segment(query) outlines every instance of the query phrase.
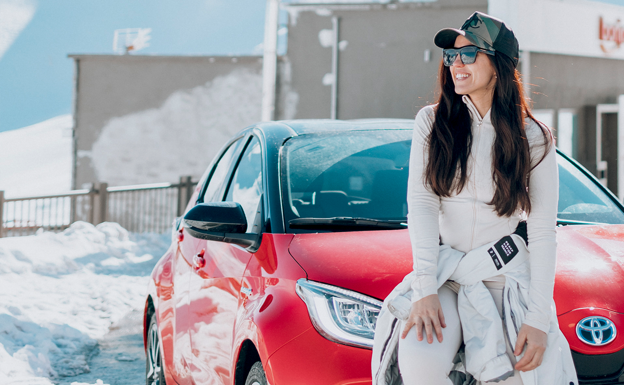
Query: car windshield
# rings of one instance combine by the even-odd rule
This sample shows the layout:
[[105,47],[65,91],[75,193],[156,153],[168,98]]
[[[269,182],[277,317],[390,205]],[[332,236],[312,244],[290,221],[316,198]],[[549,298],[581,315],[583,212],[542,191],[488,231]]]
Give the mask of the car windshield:
[[[281,180],[284,217],[289,232],[333,231],[401,228],[407,217],[407,184],[412,130],[371,130],[307,134],[292,138],[285,143],[281,160]],[[565,157],[558,155],[560,186],[558,216],[563,224],[595,222],[600,223],[624,223],[624,211],[595,182]]]
[[559,176],[559,189],[558,218],[563,224],[567,221],[593,222],[597,223],[618,224],[624,223],[624,213],[621,207],[616,204],[611,197],[606,194],[595,179],[588,176],[570,161],[558,154]]

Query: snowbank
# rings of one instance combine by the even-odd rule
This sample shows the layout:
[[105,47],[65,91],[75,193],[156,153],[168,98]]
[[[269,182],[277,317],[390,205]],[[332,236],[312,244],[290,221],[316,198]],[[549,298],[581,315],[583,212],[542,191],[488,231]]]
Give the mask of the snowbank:
[[69,191],[71,187],[72,159],[72,133],[71,129],[73,124],[71,115],[62,115],[34,125],[15,130],[0,133],[0,190],[4,190],[7,197],[16,197],[54,194]]
[[0,239],[0,279],[2,286],[0,293],[0,384],[51,384],[50,380],[63,376],[72,376],[89,371],[87,360],[98,339],[106,334],[109,326],[134,309],[142,309],[149,274],[157,260],[165,251],[170,241],[168,235],[132,234],[114,223],[104,223],[97,226],[78,221],[64,232],[58,234],[46,232],[27,237]]
[[103,128],[91,151],[79,151],[78,158],[89,157],[96,171],[98,180],[108,182],[110,186],[130,185],[139,183],[176,182],[182,174],[201,176],[217,151],[233,134],[261,119],[262,75],[246,68],[239,68],[226,75],[218,76],[205,84],[189,90],[176,91],[168,97],[162,106],[113,118]]

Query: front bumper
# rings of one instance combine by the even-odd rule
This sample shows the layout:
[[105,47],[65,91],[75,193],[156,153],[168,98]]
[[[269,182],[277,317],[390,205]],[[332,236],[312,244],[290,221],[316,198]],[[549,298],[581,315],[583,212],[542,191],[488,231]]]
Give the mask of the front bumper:
[[580,384],[583,385],[601,385],[624,384],[624,350],[619,351],[611,354],[589,355],[578,353],[572,350],[572,354]]
[[276,351],[268,360],[268,364],[273,375],[272,385],[287,385],[291,384],[304,385],[316,385],[320,384],[333,385],[371,385],[371,366],[372,350],[347,346],[330,341],[321,336],[313,327],[306,331]]

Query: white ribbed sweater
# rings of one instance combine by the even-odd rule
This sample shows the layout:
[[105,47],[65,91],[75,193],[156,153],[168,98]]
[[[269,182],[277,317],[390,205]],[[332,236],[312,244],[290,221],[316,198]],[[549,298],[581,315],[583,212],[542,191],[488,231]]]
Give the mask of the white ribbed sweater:
[[[434,106],[423,107],[416,117],[412,143],[408,189],[408,226],[412,245],[415,276],[412,286],[414,302],[428,295],[437,294],[437,283],[436,278],[439,241],[458,250],[466,252],[498,239],[513,232],[524,214],[520,212],[510,217],[499,217],[492,206],[487,204],[492,200],[494,189],[492,174],[492,147],[495,137],[495,132],[490,119],[490,111],[482,119],[469,97],[464,96],[463,101],[468,106],[472,119],[473,142],[468,165],[468,181],[460,193],[447,198],[440,198],[424,186],[424,174],[427,158],[426,140],[431,130],[434,118]],[[556,225],[558,194],[558,171],[554,146],[549,149],[544,144],[544,137],[539,126],[527,118],[526,131],[530,146],[533,165],[541,160],[546,149],[549,154],[530,172],[529,191],[531,202],[531,211],[527,218],[531,274],[528,310],[525,323],[545,332],[549,330],[556,260]]]

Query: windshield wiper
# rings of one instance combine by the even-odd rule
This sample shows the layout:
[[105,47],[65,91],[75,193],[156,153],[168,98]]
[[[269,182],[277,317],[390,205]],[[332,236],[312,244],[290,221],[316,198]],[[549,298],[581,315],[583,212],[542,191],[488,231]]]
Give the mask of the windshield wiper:
[[331,218],[300,218],[289,220],[289,227],[295,229],[316,229],[339,230],[345,231],[352,230],[368,230],[391,229],[406,229],[407,225],[406,220],[385,220],[366,218],[342,217],[335,217]]
[[583,221],[574,220],[557,218],[557,225],[559,226],[574,225],[599,225],[603,223]]

